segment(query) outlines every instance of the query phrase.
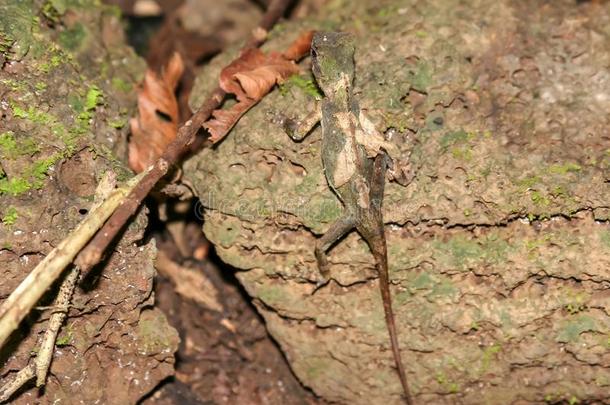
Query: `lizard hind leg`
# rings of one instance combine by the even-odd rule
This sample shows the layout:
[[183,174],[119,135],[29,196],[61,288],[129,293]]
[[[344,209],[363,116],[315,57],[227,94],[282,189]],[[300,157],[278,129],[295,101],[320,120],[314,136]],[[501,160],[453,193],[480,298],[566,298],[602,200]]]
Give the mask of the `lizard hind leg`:
[[330,276],[330,270],[327,255],[327,251],[342,237],[350,231],[355,228],[356,222],[353,215],[346,214],[330,226],[327,232],[321,237],[318,240],[314,251],[320,273],[321,273],[322,279],[318,284],[319,286],[325,284],[328,280]]

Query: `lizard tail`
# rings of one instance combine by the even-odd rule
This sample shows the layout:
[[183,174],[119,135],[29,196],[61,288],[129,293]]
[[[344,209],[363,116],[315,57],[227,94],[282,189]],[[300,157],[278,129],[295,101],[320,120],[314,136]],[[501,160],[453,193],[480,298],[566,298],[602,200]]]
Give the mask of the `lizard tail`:
[[380,238],[381,249],[376,249],[379,257],[375,257],[379,276],[379,282],[385,314],[386,323],[390,338],[391,346],[396,367],[398,374],[404,393],[407,405],[414,405],[408,384],[400,353],[392,303],[389,285],[389,278],[387,262],[387,250],[385,238]]

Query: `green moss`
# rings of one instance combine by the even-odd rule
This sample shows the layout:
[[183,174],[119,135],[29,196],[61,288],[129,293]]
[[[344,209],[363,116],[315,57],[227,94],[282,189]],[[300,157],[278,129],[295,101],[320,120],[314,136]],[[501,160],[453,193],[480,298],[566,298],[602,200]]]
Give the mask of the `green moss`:
[[576,396],[572,395],[568,400],[568,405],[575,405],[580,403],[580,401]]
[[335,77],[334,73],[338,71],[339,67],[335,59],[333,58],[321,58],[317,61],[320,63],[320,69],[323,74],[329,77]]
[[432,275],[426,272],[422,272],[413,280],[409,284],[410,287],[417,290],[429,290],[428,296],[432,298],[441,297],[453,297],[458,291],[458,290],[450,279],[439,275],[432,276]]
[[569,197],[567,192],[563,186],[555,186],[551,192],[551,195],[556,198],[567,198]]
[[402,291],[395,295],[393,299],[397,306],[401,306],[409,302],[411,299],[413,295],[408,291]]
[[69,50],[74,51],[79,48],[85,39],[87,35],[85,27],[80,23],[76,23],[73,27],[64,31],[59,34],[58,39],[59,44],[64,48]]
[[484,349],[481,359],[481,365],[479,370],[480,374],[484,374],[489,368],[493,359],[501,350],[501,345],[495,342],[494,344]]
[[434,281],[430,275],[430,274],[426,272],[423,272],[417,276],[411,283],[411,286],[416,289],[425,289],[430,288],[434,285]]
[[56,44],[52,44],[47,46],[47,48],[40,50],[41,54],[40,59],[45,60],[39,66],[39,68],[43,73],[48,74],[52,70],[60,66],[64,62],[71,60],[71,56],[63,51]]
[[86,94],[85,104],[84,105],[85,111],[92,111],[99,105],[103,105],[103,94],[101,90],[97,86],[93,85],[88,90]]
[[14,135],[12,131],[8,131],[0,134],[0,151],[4,157],[14,157],[17,153],[17,143],[13,135]]
[[12,79],[6,78],[1,80],[0,81],[0,82],[8,88],[13,91],[19,92],[23,92],[27,91],[27,87],[26,83]]
[[38,159],[27,168],[20,177],[14,177],[9,180],[5,175],[0,180],[0,195],[5,194],[16,196],[28,191],[33,188],[38,189],[42,188],[48,171],[62,156],[62,155],[58,153],[49,157]]
[[301,183],[296,186],[295,189],[296,192],[301,195],[309,195],[315,191],[318,185],[319,173],[311,173],[306,176],[302,179]]
[[408,130],[410,122],[411,117],[403,111],[395,112],[388,111],[383,113],[383,117],[386,128],[394,128],[400,132],[404,132]]
[[451,297],[455,296],[458,290],[452,282],[448,279],[443,279],[434,285],[430,294],[430,296],[435,297]]
[[540,247],[546,245],[550,240],[550,236],[548,235],[540,238],[528,239],[525,240],[524,245],[525,249],[529,252],[535,251],[536,250]]
[[393,4],[381,8],[377,13],[377,17],[384,19],[394,14],[398,11],[399,7],[398,5]]
[[75,147],[75,140],[81,135],[89,131],[89,121],[94,114],[90,111],[84,111],[78,115],[75,121],[75,125],[71,127],[69,131],[63,125],[54,115],[38,110],[32,106],[25,110],[12,101],[10,101],[14,116],[18,118],[29,120],[37,124],[43,125],[51,129],[52,133],[64,142],[64,155],[68,155],[72,153]]
[[81,97],[75,94],[69,94],[67,98],[68,105],[73,109],[76,114],[79,114],[85,110],[84,107],[84,99]]
[[447,253],[451,256],[453,263],[459,267],[464,267],[468,261],[477,259],[482,256],[482,249],[478,242],[467,239],[462,236],[457,236],[450,239],[445,243],[437,243],[437,248]]
[[579,172],[582,170],[581,166],[575,163],[566,163],[562,165],[553,165],[548,168],[548,172],[554,174],[559,174],[564,175],[570,173],[574,173]]
[[0,177],[0,195],[5,194],[16,196],[23,193],[27,191],[31,188],[31,184],[25,179],[21,178],[13,178],[9,179],[5,177]]
[[7,1],[0,3],[0,51],[10,60],[21,60],[28,52],[33,40],[33,32],[36,26],[33,11],[35,8],[32,0],[22,0],[20,1]]
[[43,82],[37,82],[34,87],[37,91],[41,92],[47,89],[47,84]]
[[329,223],[333,222],[340,217],[343,211],[343,208],[337,199],[315,195],[309,202],[309,203],[303,213],[303,217],[307,222],[322,223]]
[[538,206],[545,207],[549,206],[551,202],[550,200],[539,191],[533,190],[531,193],[531,199],[534,204]]
[[126,126],[127,124],[128,120],[124,118],[121,118],[117,119],[112,119],[108,121],[108,125],[116,129],[120,129]]
[[43,5],[41,11],[44,17],[52,22],[57,23],[60,21],[60,17],[66,12],[67,7],[64,0],[47,0]]
[[538,176],[530,176],[517,181],[517,185],[524,191],[532,187],[537,184],[542,182],[542,179]]
[[311,75],[302,76],[296,75],[292,75],[288,80],[281,85],[279,89],[281,94],[284,96],[288,93],[288,90],[292,87],[297,88],[301,90],[308,96],[317,100],[321,100],[323,97],[323,93],[319,89],[313,80]]
[[587,304],[590,297],[588,293],[584,291],[576,291],[570,288],[569,288],[564,291],[562,295],[562,299],[563,305],[567,312],[572,315],[583,311],[587,308]]
[[436,380],[441,387],[446,391],[450,393],[458,393],[460,390],[460,386],[458,383],[451,381],[447,378],[443,372],[438,372],[436,375]]
[[61,158],[61,154],[57,153],[49,157],[40,159],[34,162],[30,168],[26,172],[26,176],[30,178],[32,187],[36,189],[40,189],[43,185],[46,178],[47,173],[51,166],[52,166]]
[[11,46],[13,42],[13,39],[9,37],[4,33],[0,31],[0,53],[4,55],[6,55],[9,53]]
[[472,152],[471,148],[466,146],[467,147],[460,147],[452,148],[451,151],[452,156],[456,159],[468,162],[472,160],[473,156],[473,152]]
[[125,93],[129,93],[132,89],[132,85],[124,80],[120,78],[116,77],[113,77],[111,81],[112,86],[116,89]]
[[109,15],[111,15],[117,18],[117,19],[121,19],[122,15],[122,12],[120,7],[116,5],[110,4],[104,4],[102,5],[103,9],[103,13]]
[[72,325],[67,325],[65,333],[58,337],[56,341],[56,346],[60,347],[69,345],[72,342],[73,338],[73,334]]
[[443,150],[447,150],[449,146],[460,143],[467,142],[470,138],[470,134],[463,130],[456,131],[450,132],[444,135],[440,140],[440,145]]
[[47,125],[52,124],[57,122],[57,120],[54,116],[43,111],[38,110],[33,106],[31,106],[26,110],[18,105],[12,101],[10,101],[11,109],[12,107],[14,117],[29,120],[35,123]]
[[442,253],[441,259],[456,267],[464,269],[471,264],[483,262],[490,263],[498,263],[504,261],[511,246],[505,241],[492,234],[487,237],[478,240],[468,239],[461,235],[455,236],[451,238],[446,242],[438,241],[434,243],[434,247]]
[[435,111],[427,115],[425,121],[426,124],[425,129],[431,131],[435,131],[439,130],[443,128],[445,124],[445,119],[444,115],[440,112]]
[[575,342],[578,340],[581,333],[589,331],[597,331],[595,319],[587,315],[581,315],[579,316],[575,316],[564,322],[558,332],[556,339],[556,341],[566,343],[571,342]]
[[64,141],[70,147],[78,137],[88,132],[90,128],[90,120],[93,118],[96,107],[103,104],[104,100],[103,92],[96,86],[94,85],[88,88],[84,98],[71,94],[68,98],[68,102],[76,114],[75,125],[71,127]]
[[18,218],[18,213],[16,209],[17,208],[10,206],[5,213],[2,218],[2,223],[5,225],[9,226],[14,224]]

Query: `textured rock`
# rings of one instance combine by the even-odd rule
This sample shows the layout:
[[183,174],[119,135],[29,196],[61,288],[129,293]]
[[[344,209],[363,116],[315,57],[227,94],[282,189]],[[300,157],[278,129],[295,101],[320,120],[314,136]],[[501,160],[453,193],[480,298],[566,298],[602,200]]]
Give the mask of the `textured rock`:
[[[356,92],[379,130],[397,129],[394,140],[410,160],[417,177],[408,187],[388,183],[384,205],[392,287],[401,348],[410,383],[418,403],[508,404],[513,402],[610,401],[609,309],[610,230],[608,223],[610,144],[610,73],[610,5],[606,3],[481,1],[462,3],[439,1],[385,2],[383,6],[353,2],[334,3],[318,19],[283,26],[274,32],[267,48],[281,49],[304,27],[352,31],[358,37]],[[202,151],[185,164],[185,177],[193,186],[206,209],[204,231],[222,259],[239,269],[238,277],[250,294],[301,381],[326,399],[346,403],[398,403],[401,388],[394,370],[372,258],[360,236],[351,233],[331,251],[333,282],[313,294],[318,275],[313,252],[314,241],[341,213],[341,206],[327,185],[321,165],[319,127],[300,143],[293,143],[270,118],[279,112],[300,117],[313,107],[314,87],[305,61],[301,79],[293,79],[261,101],[238,124],[219,146]],[[226,55],[200,76],[192,101],[195,108],[213,85],[219,69],[229,59]]]

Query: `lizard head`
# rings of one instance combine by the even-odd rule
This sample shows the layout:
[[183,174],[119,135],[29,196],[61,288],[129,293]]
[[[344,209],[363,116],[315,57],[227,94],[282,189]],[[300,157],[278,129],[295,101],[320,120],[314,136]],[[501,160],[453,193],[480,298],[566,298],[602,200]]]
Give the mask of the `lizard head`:
[[349,34],[341,32],[318,32],[314,34],[311,45],[312,67],[312,71],[319,86],[326,96],[330,96],[339,91],[343,90],[352,85],[354,76],[354,60],[355,44],[354,37]]

